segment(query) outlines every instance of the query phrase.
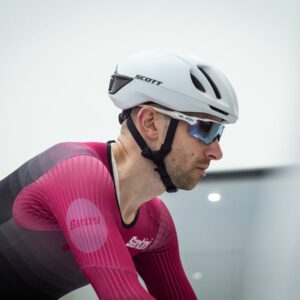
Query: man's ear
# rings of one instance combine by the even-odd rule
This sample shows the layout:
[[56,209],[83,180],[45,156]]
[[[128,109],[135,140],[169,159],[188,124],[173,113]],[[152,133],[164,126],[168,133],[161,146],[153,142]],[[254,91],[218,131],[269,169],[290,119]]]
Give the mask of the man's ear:
[[159,120],[158,120],[156,111],[149,107],[142,107],[138,112],[136,116],[136,125],[142,135],[152,140],[158,139],[159,135]]

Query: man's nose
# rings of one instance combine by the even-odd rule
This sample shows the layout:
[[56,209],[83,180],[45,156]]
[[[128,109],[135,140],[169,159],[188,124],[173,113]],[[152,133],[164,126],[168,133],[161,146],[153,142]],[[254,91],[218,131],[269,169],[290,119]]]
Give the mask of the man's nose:
[[211,160],[220,160],[223,156],[223,154],[218,140],[215,140],[215,141],[208,145],[207,146],[205,150],[205,155]]

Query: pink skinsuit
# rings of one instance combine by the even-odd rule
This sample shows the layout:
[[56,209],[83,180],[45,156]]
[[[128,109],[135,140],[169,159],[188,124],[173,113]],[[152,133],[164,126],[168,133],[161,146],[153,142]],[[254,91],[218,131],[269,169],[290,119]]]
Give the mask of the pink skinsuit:
[[[141,206],[133,222],[128,225],[124,224],[121,217],[113,179],[110,143],[61,143],[36,156],[0,182],[0,290],[5,299],[56,299],[82,286],[91,283],[99,299],[163,299],[197,299],[185,274],[180,259],[176,231],[171,217],[164,203],[159,198],[154,198]],[[137,271],[144,280],[149,292],[145,290],[139,282]]]

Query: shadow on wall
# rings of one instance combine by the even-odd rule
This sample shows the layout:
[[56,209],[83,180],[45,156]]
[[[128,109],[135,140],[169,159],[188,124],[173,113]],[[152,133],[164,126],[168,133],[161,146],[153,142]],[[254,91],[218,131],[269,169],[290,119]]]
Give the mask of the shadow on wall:
[[300,167],[279,171],[265,179],[265,183],[259,194],[258,208],[254,216],[253,221],[252,233],[250,238],[248,247],[246,247],[242,293],[242,300],[291,300],[300,299],[300,203],[299,199],[300,185]]

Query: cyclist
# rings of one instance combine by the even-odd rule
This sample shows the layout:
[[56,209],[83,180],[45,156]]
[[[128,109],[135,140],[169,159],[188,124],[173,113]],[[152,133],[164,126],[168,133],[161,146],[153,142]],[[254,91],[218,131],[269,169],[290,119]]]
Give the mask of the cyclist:
[[[135,54],[119,64],[111,78],[109,89],[109,95],[115,105],[122,109],[120,116],[121,130],[118,140],[105,143],[91,142],[81,143],[77,142],[59,143],[30,160],[0,182],[0,290],[4,299],[56,299],[90,282],[100,299],[197,299],[181,264],[175,227],[168,209],[158,197],[164,192],[174,192],[178,189],[190,190],[203,178],[211,161],[221,159],[222,153],[219,143],[225,124],[234,123],[238,117],[238,103],[232,86],[223,74],[214,67],[189,54],[158,50],[151,50]],[[142,277],[147,287],[147,292],[139,282],[137,272]]]

